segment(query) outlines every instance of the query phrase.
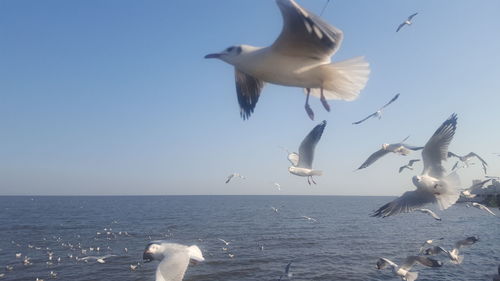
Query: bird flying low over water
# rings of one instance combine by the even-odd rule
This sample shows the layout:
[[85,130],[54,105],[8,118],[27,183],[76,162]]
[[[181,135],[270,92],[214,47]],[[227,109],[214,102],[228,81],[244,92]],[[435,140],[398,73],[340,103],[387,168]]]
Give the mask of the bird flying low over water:
[[400,167],[399,169],[399,173],[400,173],[405,169],[413,170],[413,167],[412,167],[414,163],[421,161],[420,159],[413,159],[409,161],[408,164],[405,165]]
[[293,275],[294,274],[290,271],[292,262],[290,262],[286,265],[285,269],[284,274],[282,274],[278,280],[279,281],[281,281],[283,277],[284,277],[288,279],[292,277]]
[[196,245],[190,246],[186,246],[181,244],[171,243],[164,241],[155,241],[148,244],[143,254],[143,258],[146,263],[155,260],[161,261],[156,270],[156,281],[182,281],[190,261],[201,262],[205,260],[200,249]]
[[489,213],[490,214],[494,216],[496,216],[496,214],[489,209],[489,208],[482,204],[476,202],[472,202],[471,205],[476,208],[484,211]]
[[367,160],[358,168],[358,170],[366,168],[373,164],[375,162],[382,157],[386,155],[391,152],[401,155],[405,156],[409,154],[411,150],[415,151],[423,149],[423,147],[417,147],[409,145],[403,143],[410,137],[406,137],[405,139],[398,143],[390,144],[383,144],[381,149],[375,152],[369,156]]
[[479,241],[480,240],[476,237],[472,236],[463,240],[457,241],[455,244],[454,248],[450,251],[448,251],[443,248],[439,246],[437,246],[430,248],[425,251],[425,255],[434,255],[442,253],[448,256],[449,257],[451,262],[455,264],[459,264],[463,262],[464,257],[459,255],[459,249],[465,246],[469,246]]
[[408,256],[403,264],[400,266],[386,258],[379,258],[376,265],[377,269],[383,269],[388,266],[392,267],[392,270],[395,275],[401,277],[402,280],[409,281],[415,281],[418,277],[418,272],[410,272],[411,269],[417,262],[425,266],[430,267],[441,267],[443,262],[434,259],[422,256]]
[[360,92],[366,85],[370,71],[368,63],[361,57],[357,57],[344,61],[331,63],[331,57],[340,47],[343,37],[343,32],[327,23],[316,15],[297,4],[294,0],[275,0],[283,16],[283,27],[280,35],[272,45],[267,47],[257,47],[246,45],[241,45],[229,47],[222,52],[206,55],[205,58],[217,58],[235,67],[236,90],[240,110],[240,114],[243,119],[248,119],[253,112],[265,83],[304,88],[306,93],[305,109],[310,118],[314,120],[314,113],[309,105],[309,95],[319,97],[325,109],[330,112],[330,107],[327,100],[336,99],[350,101],[356,99]]
[[[419,250],[419,255],[422,255],[420,254],[424,253],[424,251],[426,247],[432,245],[434,241],[435,240],[429,239],[430,240],[426,240],[422,245]],[[440,239],[436,239],[438,240],[442,240],[445,238],[438,238]]]
[[404,22],[399,25],[396,31],[397,32],[399,32],[401,29],[402,28],[406,25],[408,25],[408,26],[412,24],[412,20],[414,16],[415,17],[418,13],[413,13],[415,14],[410,15]]
[[406,192],[401,196],[391,202],[384,205],[374,212],[371,216],[378,217],[385,217],[398,214],[411,212],[428,203],[436,203],[442,211],[455,203],[459,197],[459,192],[457,189],[459,182],[458,175],[454,173],[445,176],[445,170],[442,164],[447,158],[448,147],[456,131],[457,119],[456,114],[452,114],[436,131],[426,144],[422,152],[422,156],[424,167],[422,174],[412,178],[413,183],[418,189]]
[[420,208],[421,209],[416,209],[416,211],[418,211],[428,215],[432,217],[436,220],[441,221],[441,218],[435,213],[431,210],[430,209]]
[[[476,157],[481,162],[484,173],[487,174],[487,167],[488,165],[486,161],[474,152],[471,152],[463,156],[460,156],[452,152],[448,152],[448,157],[455,157],[459,159],[459,161],[460,161],[465,164],[465,167],[469,167],[470,163],[469,162],[471,158]],[[454,167],[456,167],[458,166],[458,162],[457,162]]]
[[313,178],[313,176],[318,176],[322,175],[322,171],[312,169],[312,165],[314,157],[314,152],[315,148],[321,137],[326,126],[327,122],[323,120],[323,122],[314,127],[310,132],[304,139],[300,145],[298,154],[294,152],[289,154],[288,158],[292,164],[288,169],[290,173],[298,176],[307,177],[307,180],[310,186],[312,181],[315,185],[316,183]]
[[380,108],[375,112],[361,120],[353,123],[351,124],[359,124],[365,121],[370,118],[375,117],[373,118],[377,117],[379,119],[381,119],[382,115],[382,110],[384,109],[396,100],[397,100],[400,94],[398,93],[386,104]]

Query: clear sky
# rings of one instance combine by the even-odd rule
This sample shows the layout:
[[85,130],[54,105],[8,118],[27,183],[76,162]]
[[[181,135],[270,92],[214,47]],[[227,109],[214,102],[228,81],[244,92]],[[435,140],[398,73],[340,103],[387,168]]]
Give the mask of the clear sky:
[[[449,150],[462,154],[473,151],[483,156],[490,164],[490,175],[500,175],[500,158],[491,153],[500,151],[500,53],[500,1],[415,0],[411,1],[331,1],[323,16],[330,23],[344,31],[344,42],[333,61],[364,55],[371,65],[372,72],[367,86],[355,102],[331,102],[332,112],[325,112],[316,98],[310,103],[316,114],[316,121],[310,121],[303,108],[305,97],[301,89],[270,85],[266,85],[252,117],[246,121],[240,120],[235,91],[233,68],[221,61],[203,59],[204,55],[237,44],[270,45],[281,31],[281,16],[274,0],[161,1],[107,0],[70,1],[0,0],[0,195],[203,194],[275,194],[398,195],[413,188],[411,177],[422,170],[418,163],[415,170],[398,174],[396,170],[410,159],[420,157],[419,152],[407,157],[389,155],[364,171],[352,172],[384,142],[396,142],[411,134],[410,144],[423,145],[438,127],[451,113],[456,112],[459,118],[458,130]],[[329,122],[316,151],[315,168],[325,171],[317,186],[308,187],[305,179],[290,175],[287,170],[289,164],[280,146],[295,150],[309,130],[324,118]],[[372,119],[358,126],[350,124],[372,112],[399,92],[400,99],[389,107],[381,120]],[[465,186],[482,175],[480,166],[459,171]],[[300,4],[318,14],[326,0],[298,0]],[[418,12],[413,25],[396,33],[397,25],[413,12]],[[232,172],[242,173],[248,179],[224,184],[225,177]],[[280,193],[274,189],[272,182],[279,182],[283,188]]]

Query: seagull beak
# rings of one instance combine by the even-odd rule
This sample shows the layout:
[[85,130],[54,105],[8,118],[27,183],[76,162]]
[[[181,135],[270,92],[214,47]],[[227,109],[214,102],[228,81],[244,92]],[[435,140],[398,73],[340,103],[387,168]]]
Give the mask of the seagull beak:
[[221,56],[221,54],[217,53],[212,53],[214,54],[209,54],[204,57],[205,59],[214,58],[220,58]]
[[154,258],[151,252],[147,251],[146,250],[143,254],[143,258],[144,262],[151,262]]

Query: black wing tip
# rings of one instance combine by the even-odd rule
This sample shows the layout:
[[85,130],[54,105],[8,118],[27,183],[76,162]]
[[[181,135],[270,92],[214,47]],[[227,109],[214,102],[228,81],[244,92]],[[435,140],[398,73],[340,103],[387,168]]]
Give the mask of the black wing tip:
[[443,262],[440,261],[432,258],[427,258],[431,263],[430,267],[441,267],[443,266]]

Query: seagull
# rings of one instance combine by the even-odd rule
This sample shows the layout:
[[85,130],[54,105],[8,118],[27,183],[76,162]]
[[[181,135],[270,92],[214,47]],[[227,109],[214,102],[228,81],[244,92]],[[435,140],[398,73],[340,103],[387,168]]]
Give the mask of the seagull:
[[429,209],[419,208],[421,209],[417,209],[414,211],[418,211],[426,214],[431,216],[436,220],[441,221],[441,218],[435,213]]
[[485,180],[474,184],[468,188],[464,190],[461,191],[461,195],[464,197],[469,199],[474,198],[478,195],[476,194],[472,194],[471,191],[474,191],[472,190],[483,188],[484,185],[493,180],[494,179],[490,178]]
[[226,184],[229,183],[232,178],[237,177],[242,179],[246,179],[246,178],[238,173],[234,173],[230,174],[227,178],[225,182]]
[[422,161],[419,159],[413,159],[409,161],[408,164],[405,165],[400,167],[399,169],[399,173],[400,173],[405,169],[413,170],[412,165],[416,162]]
[[428,203],[437,203],[441,210],[446,209],[455,203],[459,197],[459,193],[457,189],[459,182],[458,175],[453,173],[446,176],[444,167],[441,162],[447,159],[447,155],[448,147],[456,131],[457,119],[456,114],[452,114],[436,131],[426,144],[422,152],[422,156],[424,167],[422,174],[412,178],[413,183],[418,189],[406,192],[400,197],[381,207],[372,214],[373,217],[385,217],[398,214],[411,212]]
[[430,248],[425,251],[425,255],[435,255],[441,253],[443,253],[449,257],[451,262],[455,264],[459,264],[462,263],[464,257],[459,255],[459,250],[460,248],[465,246],[469,246],[479,241],[480,240],[476,237],[472,236],[462,240],[456,242],[454,248],[450,251],[448,251],[443,248],[439,246],[437,246]]
[[391,265],[393,273],[397,276],[401,277],[402,280],[411,281],[415,281],[418,277],[418,272],[410,272],[411,269],[417,262],[425,266],[432,267],[440,267],[443,265],[440,261],[430,258],[422,256],[408,256],[405,260],[403,265],[399,266],[395,263],[385,258],[379,258],[376,265],[379,270]]
[[[428,240],[426,240],[422,245],[419,250],[419,254],[420,256],[423,252],[424,253],[425,248],[431,245],[435,241],[431,239]],[[438,238],[440,239],[436,239],[438,240],[442,240],[445,238]]]
[[396,31],[396,32],[400,31],[400,29],[406,25],[411,25],[412,23],[412,21],[411,20],[419,13],[415,13],[411,15],[404,21],[404,22],[399,25]]
[[131,271],[135,271],[140,265],[139,263],[135,264],[130,264],[130,266],[129,267]]
[[302,216],[300,217],[309,220],[307,221],[317,222],[317,220],[311,217],[306,216]]
[[234,254],[228,253],[228,257],[230,258],[234,258],[236,256]]
[[373,118],[377,117],[375,118],[381,119],[382,115],[382,110],[384,109],[392,103],[397,100],[400,94],[398,93],[387,103],[376,111],[376,112],[371,114],[363,119],[359,121],[352,123],[353,125],[356,124],[356,125],[361,123],[373,117]]
[[481,210],[485,211],[494,216],[496,216],[496,214],[492,212],[489,208],[482,204],[476,202],[472,202],[472,204],[471,205],[476,208]]
[[290,270],[292,262],[290,262],[286,265],[285,269],[284,274],[281,275],[278,281],[281,281],[283,277],[287,278],[291,278],[293,275],[292,271],[291,273]]
[[115,255],[106,255],[104,256],[99,257],[95,256],[89,256],[82,258],[77,259],[83,261],[88,262],[90,260],[96,260],[96,262],[103,264],[106,262],[105,260],[111,257],[117,256]]
[[[460,161],[465,164],[465,167],[470,167],[468,166],[472,164],[469,162],[471,158],[476,157],[481,162],[484,173],[487,174],[487,167],[488,165],[486,161],[474,152],[471,152],[463,156],[460,156],[452,152],[448,152],[448,157],[455,157],[459,159],[459,161]],[[458,166],[458,164],[455,164],[455,166]]]
[[281,185],[279,183],[275,182],[274,181],[273,186],[279,191],[281,191]]
[[156,281],[182,281],[190,261],[191,260],[198,262],[205,261],[201,251],[197,245],[187,246],[179,244],[166,242],[167,241],[155,241],[148,244],[143,254],[143,259],[146,263],[157,259],[160,262],[156,270]]
[[331,57],[340,48],[343,38],[343,32],[327,23],[316,15],[300,6],[293,0],[275,0],[283,16],[283,27],[280,35],[272,45],[267,47],[258,47],[246,45],[231,46],[219,53],[208,54],[204,58],[216,58],[234,66],[237,96],[240,108],[240,114],[243,119],[248,119],[253,112],[266,82],[279,85],[304,88],[306,93],[305,109],[310,118],[314,120],[314,113],[309,105],[309,98],[311,94],[315,97],[319,97],[325,109],[330,112],[330,107],[327,100],[336,99],[351,101],[357,98],[360,92],[366,85],[370,71],[368,62],[362,57],[357,57],[344,61],[331,63]]
[[384,143],[381,149],[375,152],[368,157],[365,161],[357,170],[363,169],[368,167],[382,157],[386,155],[390,152],[405,156],[409,154],[411,150],[415,151],[423,149],[423,147],[417,147],[405,144],[404,142],[409,138],[409,136],[402,140],[401,142],[392,144],[388,144]]
[[272,206],[271,205],[271,209],[275,212],[278,213],[278,208],[276,208]]
[[290,173],[298,176],[307,177],[307,180],[310,186],[312,181],[315,185],[316,183],[313,178],[313,176],[318,176],[322,175],[322,171],[312,169],[312,164],[314,157],[314,150],[322,135],[327,122],[324,120],[323,122],[313,128],[305,138],[302,142],[299,147],[299,153],[290,153],[288,158],[292,164],[288,169]]
[[54,279],[58,277],[57,276],[58,274],[56,272],[52,271],[50,271],[49,276],[49,277]]
[[218,240],[222,242],[227,246],[231,243],[223,239],[218,238]]

